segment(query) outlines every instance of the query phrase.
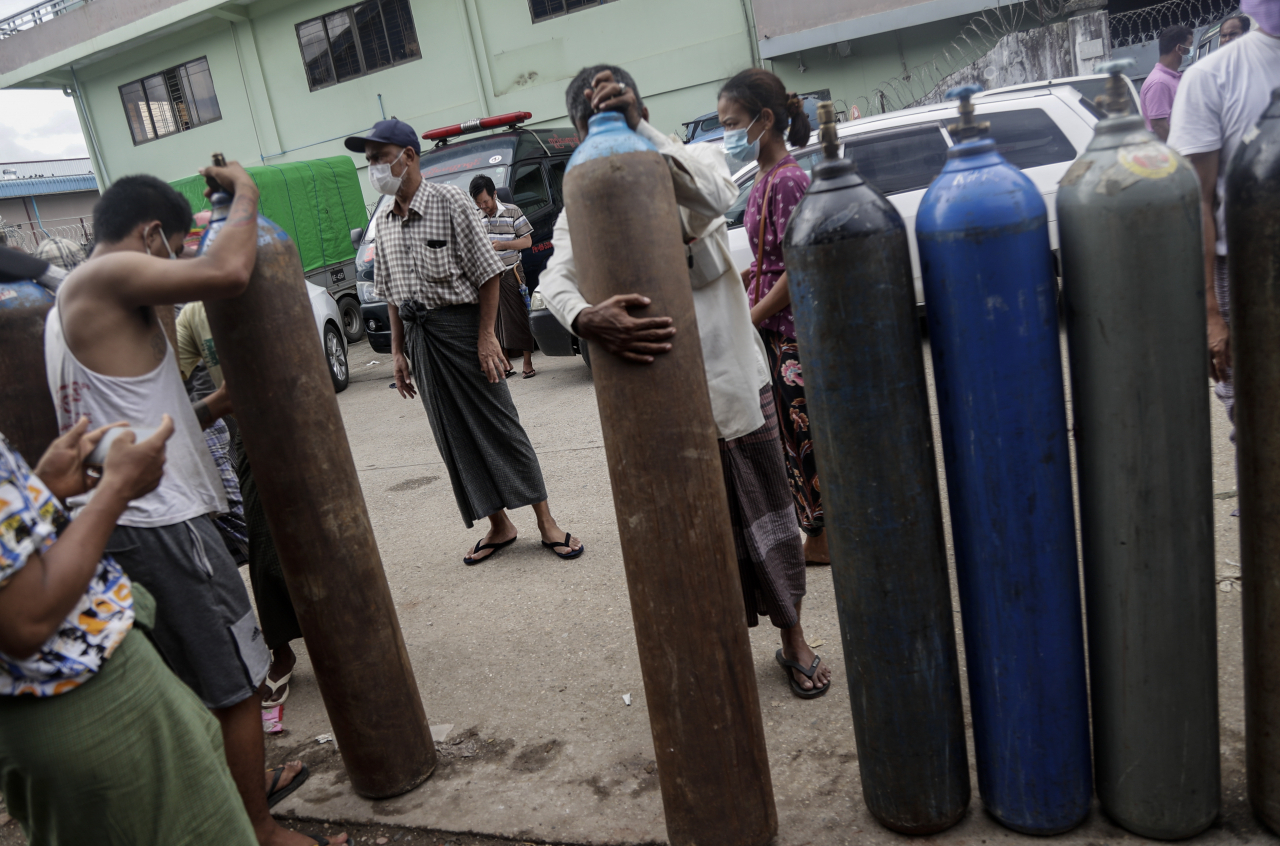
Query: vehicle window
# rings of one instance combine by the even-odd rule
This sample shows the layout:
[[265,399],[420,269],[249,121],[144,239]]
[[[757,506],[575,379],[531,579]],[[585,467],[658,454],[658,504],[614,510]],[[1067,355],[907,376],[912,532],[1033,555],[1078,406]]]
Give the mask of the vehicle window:
[[1058,126],[1044,110],[1036,108],[1012,111],[994,112],[981,115],[980,119],[990,121],[990,136],[995,140],[997,150],[1009,162],[1020,169],[1072,161],[1078,153]]
[[382,213],[386,211],[386,204],[392,201],[392,197],[383,195],[376,203],[367,226],[366,232],[362,240],[362,244],[368,244],[374,241],[377,223]]
[[552,204],[540,162],[519,165],[515,170],[511,187],[514,201],[528,217]]
[[[757,171],[752,171],[739,183],[740,192],[738,197],[725,215],[729,229],[742,226],[751,191]],[[800,151],[792,151],[792,155],[796,160],[798,165],[810,176],[814,166],[822,157],[821,147],[816,146]]]
[[947,144],[935,122],[914,127],[857,135],[845,139],[844,157],[853,161],[862,176],[885,195],[928,187],[941,170],[946,161]]
[[567,165],[567,159],[562,159],[551,162],[548,166],[548,172],[553,199],[557,205],[563,206],[563,192],[562,188]]
[[437,184],[453,185],[459,188],[469,195],[470,182],[478,175],[486,175],[492,179],[496,187],[504,187],[507,174],[507,166],[495,166],[438,175],[430,177],[426,177],[427,181]]

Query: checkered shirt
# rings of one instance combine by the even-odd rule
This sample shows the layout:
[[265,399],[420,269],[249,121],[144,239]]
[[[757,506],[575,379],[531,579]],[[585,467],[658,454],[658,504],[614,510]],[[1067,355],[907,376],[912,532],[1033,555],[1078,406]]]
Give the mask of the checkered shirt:
[[[477,207],[482,224],[486,227],[491,242],[518,240],[533,231],[533,227],[529,223],[519,207],[499,201],[497,213],[491,218]],[[520,262],[520,250],[506,250],[497,252],[506,267],[510,268]]]
[[490,279],[504,272],[505,266],[492,246],[471,199],[460,188],[423,181],[409,205],[407,217],[395,216],[391,203],[377,227],[375,254],[374,284],[375,292],[397,306],[411,298],[429,308],[478,303],[478,288]]

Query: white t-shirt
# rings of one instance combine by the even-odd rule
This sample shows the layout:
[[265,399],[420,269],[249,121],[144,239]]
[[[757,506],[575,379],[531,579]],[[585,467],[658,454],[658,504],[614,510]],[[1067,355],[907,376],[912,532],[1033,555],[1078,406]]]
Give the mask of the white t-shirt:
[[1168,144],[1183,155],[1221,150],[1217,190],[1217,255],[1227,255],[1224,206],[1225,202],[1225,179],[1230,162],[1244,134],[1254,127],[1269,104],[1272,90],[1280,86],[1280,39],[1256,29],[1195,63],[1184,73],[1174,101]]

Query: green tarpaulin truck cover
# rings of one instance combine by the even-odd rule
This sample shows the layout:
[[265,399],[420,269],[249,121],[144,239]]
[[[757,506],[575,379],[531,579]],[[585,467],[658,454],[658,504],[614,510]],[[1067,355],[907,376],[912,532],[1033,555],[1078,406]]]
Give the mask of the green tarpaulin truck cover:
[[[305,272],[355,258],[355,250],[350,239],[350,230],[367,227],[368,217],[354,162],[347,155],[299,162],[247,167],[247,172],[259,188],[261,213],[285,230],[297,245]],[[211,208],[203,193],[207,185],[202,176],[192,176],[169,183],[187,198],[194,212]]]

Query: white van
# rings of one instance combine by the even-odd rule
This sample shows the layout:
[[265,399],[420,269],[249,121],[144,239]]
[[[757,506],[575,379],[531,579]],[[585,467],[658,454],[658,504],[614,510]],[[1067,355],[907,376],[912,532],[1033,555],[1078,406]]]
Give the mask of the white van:
[[[1010,163],[1020,168],[1039,189],[1047,204],[1051,247],[1057,251],[1056,198],[1058,182],[1092,138],[1094,126],[1103,113],[1069,84],[991,91],[974,98],[977,121],[989,121],[997,149]],[[914,221],[923,195],[945,164],[947,149],[955,143],[945,127],[959,119],[955,101],[876,115],[837,125],[843,156],[854,161],[860,174],[887,197],[903,217],[908,232],[917,303],[924,303]],[[749,266],[754,259],[743,223],[748,197],[759,168],[753,164],[734,175],[741,194],[727,213],[731,254],[739,271]],[[823,157],[814,132],[808,146],[791,151],[807,174]]]

